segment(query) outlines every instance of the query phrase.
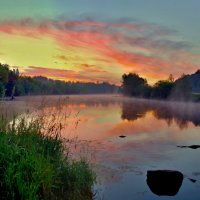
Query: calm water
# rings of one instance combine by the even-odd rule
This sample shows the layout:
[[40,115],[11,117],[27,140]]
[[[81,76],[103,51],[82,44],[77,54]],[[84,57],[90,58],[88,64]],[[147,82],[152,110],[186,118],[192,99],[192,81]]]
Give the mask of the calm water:
[[[99,183],[95,186],[96,195],[96,199],[113,200],[132,200],[138,199],[142,200],[171,199],[187,200],[190,199],[195,200],[200,199],[200,149],[187,148],[187,146],[194,145],[200,145],[200,105],[196,104],[182,103],[171,103],[129,99],[116,96],[86,96],[78,97],[70,97],[68,102],[61,109],[70,112],[69,119],[69,127],[64,136],[69,137],[77,136],[81,140],[86,140],[93,148],[95,152],[92,156],[96,163],[96,169],[99,175]],[[184,176],[183,180],[172,179],[167,182],[166,178],[159,175],[162,183],[157,185],[154,179],[150,180],[147,185],[147,172],[150,170],[175,170],[181,172]],[[180,187],[172,186],[174,181],[179,181]],[[176,194],[170,194],[170,189],[174,189]],[[180,148],[176,146],[186,146],[185,148]],[[75,129],[71,126],[75,123]],[[163,189],[165,192],[158,192]],[[124,136],[123,138],[118,136]]]

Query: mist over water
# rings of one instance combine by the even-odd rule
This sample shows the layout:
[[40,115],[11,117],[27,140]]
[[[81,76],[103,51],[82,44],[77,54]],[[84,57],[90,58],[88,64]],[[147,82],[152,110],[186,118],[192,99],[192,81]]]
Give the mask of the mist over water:
[[[70,110],[71,114],[78,113],[77,118],[72,118],[68,120],[73,124],[78,118],[78,126],[74,129],[71,127],[70,131],[65,133],[63,136],[69,137],[69,132],[72,137],[76,136],[81,140],[88,141],[95,151],[93,159],[98,176],[98,183],[95,188],[95,192],[97,192],[96,199],[116,200],[143,199],[160,199],[160,194],[164,194],[161,199],[199,199],[200,195],[199,189],[200,171],[199,149],[185,148],[179,148],[178,146],[187,146],[200,144],[200,105],[192,103],[156,101],[152,101],[141,99],[133,99],[116,96],[83,96],[80,98],[77,96],[73,96],[68,99],[68,103],[61,110]],[[157,171],[162,170],[165,175],[165,170],[174,172],[168,181],[163,174],[163,179],[161,183],[164,187],[161,192],[156,188],[152,191],[147,182],[147,175],[149,171]],[[183,174],[184,177],[180,185],[177,178],[172,176],[177,173]],[[172,186],[172,182],[177,182],[179,185],[178,189],[172,187],[168,192],[167,187]],[[151,185],[156,186],[155,181]]]
[[[190,103],[172,102],[127,98],[119,96],[107,95],[78,95],[76,96],[63,97],[59,104],[55,104],[56,97],[48,97],[49,102],[45,104],[44,112],[48,114],[52,112],[56,113],[61,116],[65,113],[68,113],[67,120],[68,124],[62,134],[66,138],[78,138],[77,148],[87,144],[88,146],[81,150],[82,153],[89,151],[90,159],[93,164],[98,175],[98,182],[95,187],[96,199],[113,200],[121,200],[138,199],[142,200],[157,199],[177,199],[186,200],[191,199],[195,200],[200,198],[200,163],[199,154],[200,149],[193,145],[200,145],[200,104]],[[35,102],[40,102],[39,97],[36,97],[31,100]],[[159,185],[157,183],[159,177]]]

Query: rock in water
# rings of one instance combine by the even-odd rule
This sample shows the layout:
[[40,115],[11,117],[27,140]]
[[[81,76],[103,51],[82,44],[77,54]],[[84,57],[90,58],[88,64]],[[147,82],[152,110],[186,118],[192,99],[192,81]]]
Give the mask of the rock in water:
[[192,183],[196,183],[197,180],[190,178],[188,178]]
[[164,170],[157,170],[155,171],[148,171],[147,174],[147,184],[152,192],[157,195],[160,196],[175,196],[178,192],[182,184],[183,179],[183,175],[182,173],[178,171]]
[[196,149],[200,148],[200,145],[193,145],[189,146],[178,146],[176,147],[183,148],[187,148]]
[[121,138],[125,138],[127,136],[122,135],[118,136]]
[[200,145],[192,145],[187,148],[196,149],[200,148]]

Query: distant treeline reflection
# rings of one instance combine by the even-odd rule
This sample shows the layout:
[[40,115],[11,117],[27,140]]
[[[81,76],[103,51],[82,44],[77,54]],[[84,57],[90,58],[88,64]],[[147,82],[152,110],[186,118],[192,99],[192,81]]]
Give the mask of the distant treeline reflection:
[[186,128],[188,127],[188,123],[191,122],[196,126],[200,126],[200,106],[196,104],[192,104],[169,102],[170,103],[154,101],[136,100],[138,101],[128,102],[123,102],[122,105],[122,112],[121,117],[123,120],[134,121],[140,118],[144,118],[145,116],[148,112],[152,112],[154,117],[157,119],[165,120],[169,126],[171,125],[173,121],[178,125],[180,129]]

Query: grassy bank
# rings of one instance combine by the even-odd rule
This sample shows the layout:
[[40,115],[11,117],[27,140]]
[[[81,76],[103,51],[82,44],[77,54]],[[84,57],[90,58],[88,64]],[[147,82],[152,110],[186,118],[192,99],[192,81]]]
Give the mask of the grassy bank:
[[52,124],[46,131],[44,128],[44,122],[41,118],[33,120],[28,123],[23,119],[17,122],[15,121],[8,126],[4,117],[1,117],[0,130],[0,189],[1,199],[6,199],[13,200],[11,199],[32,200],[40,199],[77,200],[88,200],[92,199],[92,187],[95,181],[95,176],[90,166],[86,161],[82,160],[77,161],[70,159],[69,155],[64,143],[59,134],[59,126]]

